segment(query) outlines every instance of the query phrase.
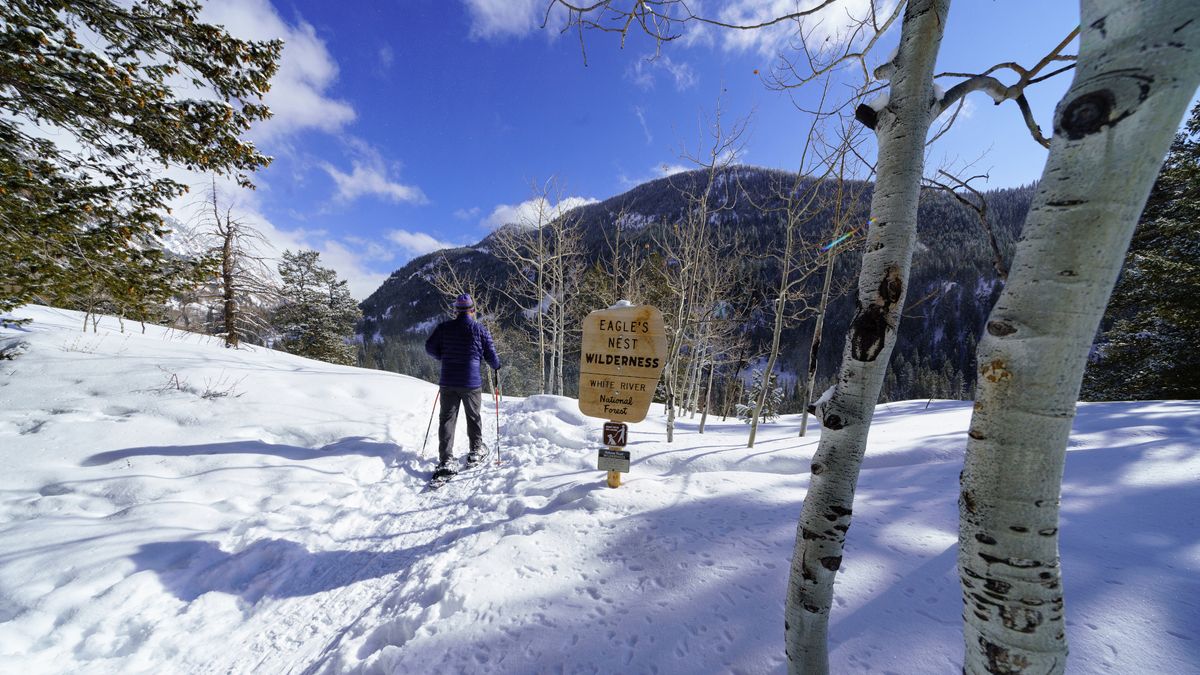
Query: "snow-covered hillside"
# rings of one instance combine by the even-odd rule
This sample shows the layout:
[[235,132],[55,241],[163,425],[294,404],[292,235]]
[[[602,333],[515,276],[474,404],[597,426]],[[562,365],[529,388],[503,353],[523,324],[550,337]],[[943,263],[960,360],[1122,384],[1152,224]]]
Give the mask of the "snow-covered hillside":
[[[430,494],[421,491],[437,451],[422,446],[436,388],[409,377],[319,363],[259,348],[228,350],[207,337],[105,321],[99,333],[83,333],[77,313],[30,306],[15,314],[36,319],[28,327],[0,329],[0,343],[27,342],[25,353],[0,365],[0,671],[27,673],[783,673],[782,608],[790,554],[816,435],[797,440],[798,417],[763,427],[754,450],[745,449],[745,425],[711,421],[704,436],[685,418],[675,444],[666,444],[660,408],[631,430],[632,470],[621,489],[608,489],[594,465],[600,421],[581,417],[573,400],[544,396],[504,401],[499,407],[500,458]],[[1200,403],[1194,402],[1081,405],[1068,455],[1063,499],[1062,540],[1071,673],[1200,672]],[[961,602],[955,565],[957,481],[970,403],[919,401],[880,406],[871,436],[831,624],[834,672],[959,673]],[[488,401],[485,440],[494,447],[496,414]]]

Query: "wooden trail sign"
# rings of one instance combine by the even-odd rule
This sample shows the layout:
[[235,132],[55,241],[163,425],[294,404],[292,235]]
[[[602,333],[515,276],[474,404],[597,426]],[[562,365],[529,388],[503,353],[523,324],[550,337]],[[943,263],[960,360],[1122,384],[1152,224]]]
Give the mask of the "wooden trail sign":
[[651,305],[617,307],[591,312],[584,318],[580,367],[579,406],[583,414],[608,420],[626,422],[640,422],[645,418],[663,369],[667,352],[667,339],[661,311]]

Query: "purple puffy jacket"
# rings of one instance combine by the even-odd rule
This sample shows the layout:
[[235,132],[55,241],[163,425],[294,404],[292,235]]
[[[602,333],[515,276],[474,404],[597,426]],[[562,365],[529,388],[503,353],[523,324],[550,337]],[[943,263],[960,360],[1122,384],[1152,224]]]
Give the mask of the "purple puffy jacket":
[[469,388],[480,388],[482,384],[480,364],[482,358],[496,371],[501,367],[500,360],[496,353],[491,335],[486,328],[467,314],[463,313],[438,325],[426,341],[425,348],[428,354],[441,362],[441,374],[439,382],[441,386]]

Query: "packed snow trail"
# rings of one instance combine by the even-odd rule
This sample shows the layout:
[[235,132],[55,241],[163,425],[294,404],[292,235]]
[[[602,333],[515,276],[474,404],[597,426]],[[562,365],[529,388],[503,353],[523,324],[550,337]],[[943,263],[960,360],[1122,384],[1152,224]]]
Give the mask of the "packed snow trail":
[[[378,525],[369,533],[360,535],[349,550],[338,552],[336,557],[317,570],[321,577],[305,584],[317,589],[331,589],[313,595],[281,599],[272,606],[258,608],[253,621],[246,621],[236,633],[246,638],[232,642],[247,644],[249,655],[232,655],[229,660],[194,665],[203,672],[311,672],[327,658],[353,623],[387,599],[394,586],[419,571],[421,560],[447,550],[458,536],[465,536],[468,529],[484,529],[489,523],[479,520],[466,529],[454,525],[468,519],[469,509],[463,494],[451,494],[434,501],[428,493],[414,492],[414,479],[390,483],[387,477],[373,488],[382,504],[394,503],[393,512],[378,514]],[[454,482],[473,483],[469,489],[504,490],[506,468],[489,466],[462,473]],[[282,566],[296,570],[296,564]],[[496,476],[484,473],[495,470]],[[354,621],[344,625],[348,617]]]
[[[24,328],[0,328],[0,343],[26,342],[25,353],[0,367],[0,673],[783,673],[782,607],[792,543],[816,435],[797,440],[798,417],[763,426],[754,450],[745,449],[746,426],[710,418],[706,434],[696,434],[696,419],[680,418],[676,444],[666,444],[661,407],[630,430],[631,472],[615,491],[595,468],[600,421],[582,417],[572,399],[549,396],[508,399],[501,405],[504,465],[489,464],[422,495],[437,449],[420,454],[436,387],[409,377],[324,364],[258,348],[231,350],[200,336],[102,320],[100,333],[79,333],[79,313],[31,307],[17,313],[37,320]],[[1081,404],[1069,447],[1062,505],[1062,548],[1071,672],[1200,672],[1200,420],[1200,402]],[[875,416],[830,628],[834,672],[960,672],[962,604],[955,567],[957,485],[970,402],[884,403]]]

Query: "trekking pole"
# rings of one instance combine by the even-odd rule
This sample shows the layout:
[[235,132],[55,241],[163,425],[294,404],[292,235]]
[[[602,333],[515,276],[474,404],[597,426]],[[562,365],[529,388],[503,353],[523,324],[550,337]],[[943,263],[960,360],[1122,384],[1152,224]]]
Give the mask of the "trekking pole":
[[424,458],[426,448],[428,444],[429,436],[432,425],[433,418],[436,411],[437,405],[440,395],[440,387],[438,391],[435,395],[433,406],[424,442],[421,453],[421,459]]
[[495,373],[496,377],[493,389],[493,394],[495,403],[496,417],[496,464],[499,465],[502,463],[501,456],[500,421],[499,423],[499,402],[500,380],[498,369]]

